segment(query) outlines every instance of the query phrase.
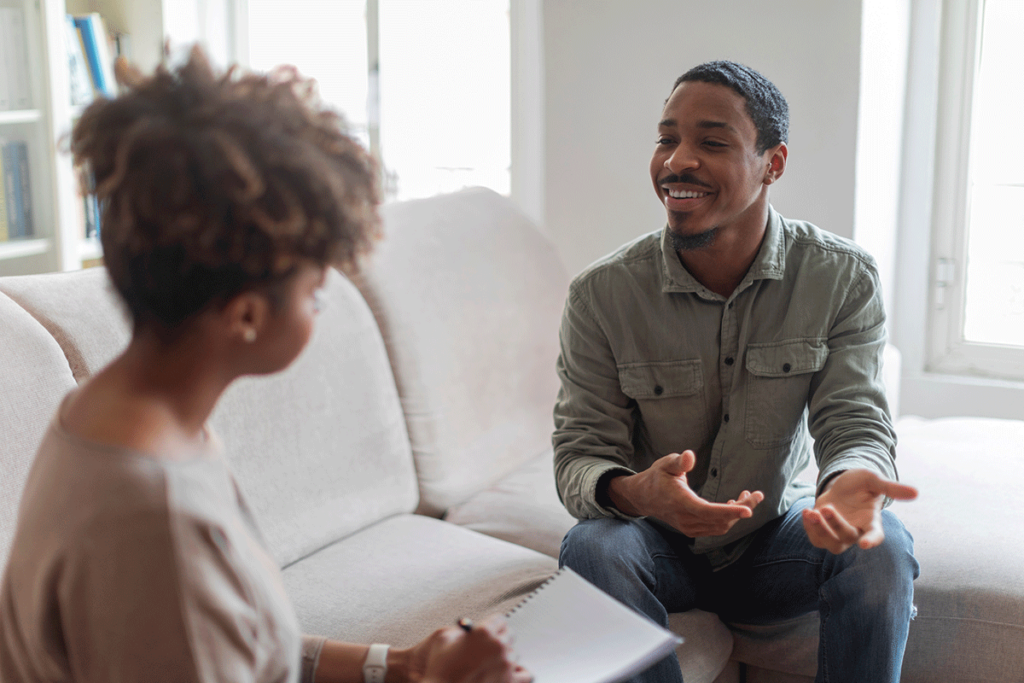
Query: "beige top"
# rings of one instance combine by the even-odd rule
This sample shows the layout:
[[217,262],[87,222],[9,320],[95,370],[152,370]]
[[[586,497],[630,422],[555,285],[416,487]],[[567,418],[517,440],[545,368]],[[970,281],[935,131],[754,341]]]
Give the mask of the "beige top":
[[302,658],[302,640],[294,611],[285,593],[278,568],[259,540],[259,533],[213,438],[202,451],[169,460],[82,441],[64,430],[56,417],[39,449],[23,495],[16,532],[0,592],[0,680],[6,683],[75,681],[81,683],[293,682],[311,679],[322,638],[307,640],[308,657]]

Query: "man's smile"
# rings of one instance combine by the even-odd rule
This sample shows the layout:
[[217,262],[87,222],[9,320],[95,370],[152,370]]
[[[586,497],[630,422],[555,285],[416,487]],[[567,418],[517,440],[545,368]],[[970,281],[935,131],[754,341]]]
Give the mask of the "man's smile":
[[663,188],[667,194],[673,198],[681,199],[696,198],[707,196],[710,193],[704,192],[681,190],[675,190],[663,186]]

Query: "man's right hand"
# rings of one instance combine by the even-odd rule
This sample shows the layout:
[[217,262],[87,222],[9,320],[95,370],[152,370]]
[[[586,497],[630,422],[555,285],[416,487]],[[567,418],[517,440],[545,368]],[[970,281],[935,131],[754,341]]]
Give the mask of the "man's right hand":
[[615,507],[627,515],[655,517],[691,538],[718,536],[727,533],[737,521],[750,517],[754,508],[765,498],[761,491],[743,491],[739,497],[726,504],[708,502],[696,494],[688,485],[687,474],[692,470],[696,459],[693,451],[667,455],[654,462],[650,468],[637,474],[614,477],[608,484],[608,494]]

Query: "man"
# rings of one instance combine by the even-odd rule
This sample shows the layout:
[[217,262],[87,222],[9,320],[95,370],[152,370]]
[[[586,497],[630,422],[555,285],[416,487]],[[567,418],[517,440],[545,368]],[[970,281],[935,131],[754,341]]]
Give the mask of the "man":
[[[669,613],[702,608],[739,623],[768,623],[818,610],[822,621],[817,681],[898,682],[913,605],[913,581],[918,571],[909,534],[885,505],[888,499],[912,499],[917,491],[895,481],[895,437],[881,380],[885,317],[874,260],[856,245],[809,224],[782,218],[769,204],[769,187],[783,175],[787,163],[788,105],[775,86],[756,71],[729,61],[697,66],[678,79],[663,110],[650,170],[655,192],[667,210],[667,227],[630,243],[586,269],[571,284],[561,328],[560,391],[555,410],[555,467],[560,498],[579,522],[564,539],[560,561],[663,626]],[[674,654],[638,677],[638,681],[682,681]],[[820,472],[816,488],[795,479],[814,451]]]

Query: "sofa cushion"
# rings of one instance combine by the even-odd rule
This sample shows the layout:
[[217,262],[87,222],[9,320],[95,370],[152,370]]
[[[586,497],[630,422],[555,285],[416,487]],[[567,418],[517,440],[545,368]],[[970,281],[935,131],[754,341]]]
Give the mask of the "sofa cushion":
[[915,599],[920,612],[911,627],[902,681],[906,683],[923,683],[941,680],[972,682],[1019,681],[1024,671],[1024,568],[1024,518],[1020,506],[1019,482],[1024,481],[1024,421],[975,418],[949,418],[930,420],[908,417],[898,421],[898,457],[901,479],[920,488],[919,500],[897,507],[897,512],[915,538],[915,554],[921,565],[921,576],[915,583]]
[[0,289],[32,314],[53,336],[62,348],[76,380],[80,383],[103,367],[124,349],[130,338],[130,328],[127,316],[103,268],[92,268],[74,272],[3,278],[0,282]]
[[436,516],[550,448],[551,413],[558,387],[554,368],[558,352],[557,329],[569,280],[552,245],[509,200],[489,190],[475,189],[449,195],[389,205],[382,208],[385,236],[358,282],[384,333],[402,400],[419,478],[420,512]]
[[416,643],[437,628],[452,624],[459,616],[481,617],[490,613],[507,611],[558,569],[552,558],[426,516],[403,514],[382,521],[283,569],[284,581],[305,632],[356,642],[382,642],[404,647]]
[[[53,338],[32,316],[4,294],[0,294],[0,403],[0,506],[0,568],[5,564],[16,526],[18,505],[26,478],[39,444],[63,396],[76,385],[64,354]],[[1,278],[0,289],[9,279]]]
[[452,523],[541,552],[557,559],[562,539],[576,521],[566,510],[558,499],[555,484],[551,449],[528,462],[493,485],[475,494],[467,500],[448,509],[444,519]]
[[[421,515],[398,515],[369,527],[284,569],[284,580],[304,631],[355,642],[383,642],[402,647],[416,643],[437,628],[453,623],[459,616],[481,617],[494,612],[506,613],[558,569],[551,557]],[[696,611],[682,615],[673,615],[671,625],[691,635],[678,647],[686,683],[711,683],[726,666],[731,648],[731,636],[715,615]]]
[[403,416],[382,339],[367,305],[351,282],[332,270],[324,291],[325,308],[319,315],[312,340],[297,360],[283,372],[264,377],[242,378],[230,387],[220,401],[211,422],[225,444],[230,464],[277,562],[284,565],[393,514],[413,511],[417,502],[416,479]]

